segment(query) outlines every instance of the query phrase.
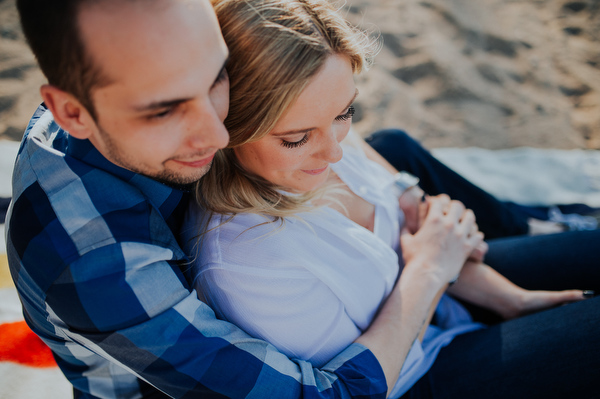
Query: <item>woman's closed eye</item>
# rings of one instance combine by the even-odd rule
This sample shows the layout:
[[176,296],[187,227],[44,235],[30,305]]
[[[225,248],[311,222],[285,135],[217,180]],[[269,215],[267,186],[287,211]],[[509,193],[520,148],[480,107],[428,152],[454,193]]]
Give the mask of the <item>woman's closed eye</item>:
[[335,118],[336,121],[340,121],[344,122],[350,120],[354,114],[355,112],[355,107],[353,106],[349,106],[345,114],[340,115]]
[[292,141],[282,140],[281,145],[286,148],[297,148],[305,144],[308,140],[308,134],[305,134],[300,140],[296,141]]

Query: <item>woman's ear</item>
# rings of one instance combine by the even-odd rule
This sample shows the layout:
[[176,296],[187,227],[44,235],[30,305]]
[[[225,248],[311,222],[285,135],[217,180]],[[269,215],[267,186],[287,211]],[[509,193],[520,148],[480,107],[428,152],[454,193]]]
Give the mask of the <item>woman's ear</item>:
[[97,129],[96,123],[94,119],[84,106],[72,95],[54,86],[48,84],[43,86],[39,89],[44,102],[53,115],[56,122],[73,137],[80,139],[88,139]]

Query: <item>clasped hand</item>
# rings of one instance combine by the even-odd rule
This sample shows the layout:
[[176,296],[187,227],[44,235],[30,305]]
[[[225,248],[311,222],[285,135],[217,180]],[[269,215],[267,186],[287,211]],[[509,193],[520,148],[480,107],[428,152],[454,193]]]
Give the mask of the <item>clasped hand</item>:
[[[483,234],[479,231],[473,212],[465,207],[461,202],[452,200],[445,194],[432,197],[424,197],[419,188],[415,187],[401,197],[400,202],[406,217],[406,221],[400,239],[405,264],[409,265],[411,260],[420,259],[419,264],[425,265],[427,271],[433,273],[444,283],[448,283],[456,278],[468,258],[473,257],[482,259],[487,247],[483,240]],[[401,203],[404,197],[405,203]]]
[[510,319],[559,305],[584,299],[584,293],[580,290],[548,291],[534,291],[526,290],[514,284],[494,270],[482,262],[488,248],[483,239],[483,235],[478,229],[473,212],[465,208],[461,202],[451,200],[448,196],[425,197],[421,188],[415,187],[404,193],[399,200],[401,208],[405,214],[406,220],[400,241],[406,266],[411,260],[421,258],[416,264],[425,265],[439,276],[442,284],[452,280],[461,272],[461,278],[457,284],[452,286],[450,290],[453,295],[464,300],[493,311],[506,319]]

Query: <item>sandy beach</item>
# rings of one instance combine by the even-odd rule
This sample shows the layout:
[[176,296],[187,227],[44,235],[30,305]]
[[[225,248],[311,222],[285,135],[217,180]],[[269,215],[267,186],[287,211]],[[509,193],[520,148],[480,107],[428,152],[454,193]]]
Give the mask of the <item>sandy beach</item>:
[[[446,147],[479,147],[487,149],[505,149],[525,146],[540,148],[573,149],[600,149],[600,1],[518,0],[348,0],[344,10],[350,20],[379,37],[383,45],[370,71],[357,78],[360,95],[356,105],[355,129],[364,136],[380,128],[396,127],[405,129],[429,148]],[[0,0],[0,139],[19,140],[29,118],[41,100],[38,89],[45,79],[38,69],[20,30],[14,0]]]
[[[346,0],[342,11],[352,23],[359,25],[381,41],[381,49],[371,69],[356,78],[360,94],[355,105],[354,127],[363,137],[381,128],[403,128],[433,151],[434,155],[462,175],[498,198],[527,205],[582,204],[600,208],[600,138],[600,0]],[[12,166],[27,122],[41,101],[38,88],[46,82],[21,32],[14,0],[0,0],[0,200],[11,197]],[[0,359],[0,398],[23,399],[46,397],[66,398],[72,396],[72,388],[57,367],[14,362],[12,358]],[[5,224],[0,224],[0,324],[23,323],[22,309],[10,276],[4,240]],[[16,345],[8,341],[13,348],[31,349],[30,341]]]

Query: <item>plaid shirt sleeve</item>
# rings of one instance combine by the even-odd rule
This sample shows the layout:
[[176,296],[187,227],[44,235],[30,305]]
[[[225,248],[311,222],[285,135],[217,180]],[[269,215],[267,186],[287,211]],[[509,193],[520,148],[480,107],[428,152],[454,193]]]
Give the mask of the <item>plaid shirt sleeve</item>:
[[11,272],[23,304],[26,319],[34,331],[51,347],[62,370],[75,387],[76,397],[121,398],[149,397],[204,398],[384,398],[387,390],[384,375],[374,355],[363,346],[353,344],[321,369],[315,369],[307,362],[290,360],[264,341],[253,339],[231,324],[216,319],[212,310],[191,292],[182,272],[186,259],[168,225],[181,199],[181,193],[144,177],[124,170],[116,171],[89,145],[76,156],[66,154],[67,136],[53,121],[49,112],[41,108],[32,119],[20,150],[13,179],[13,199],[7,225],[7,249]]

